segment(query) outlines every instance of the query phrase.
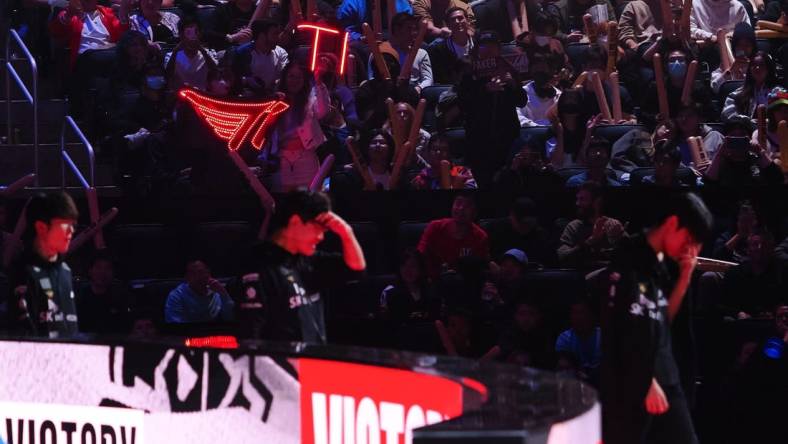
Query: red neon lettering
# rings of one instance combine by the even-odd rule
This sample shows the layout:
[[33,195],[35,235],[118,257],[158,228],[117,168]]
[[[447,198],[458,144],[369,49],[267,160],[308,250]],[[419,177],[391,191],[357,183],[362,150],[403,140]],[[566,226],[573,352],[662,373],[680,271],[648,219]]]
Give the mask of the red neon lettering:
[[239,149],[248,138],[254,147],[260,151],[265,140],[265,134],[268,128],[275,122],[277,117],[290,107],[286,103],[279,101],[273,101],[252,103],[248,102],[233,102],[214,99],[190,89],[184,89],[179,92],[180,97],[190,102],[197,113],[211,128],[219,138],[228,142],[228,149],[235,151]]
[[[316,66],[321,32],[330,33],[330,34],[339,35],[340,31],[334,29],[312,24],[302,24],[297,26],[297,29],[302,30],[310,29],[315,31],[315,35],[313,40],[313,44],[311,62],[311,70],[314,71]],[[340,75],[344,74],[345,59],[347,54],[348,34],[346,31],[343,36],[341,51],[340,65],[339,72]]]

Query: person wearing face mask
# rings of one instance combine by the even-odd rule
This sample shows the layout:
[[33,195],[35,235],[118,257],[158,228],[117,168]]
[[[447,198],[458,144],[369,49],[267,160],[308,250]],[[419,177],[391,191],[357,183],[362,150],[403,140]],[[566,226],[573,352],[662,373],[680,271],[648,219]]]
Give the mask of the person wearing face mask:
[[542,125],[549,125],[550,121],[547,114],[549,109],[557,104],[561,93],[559,89],[554,86],[555,78],[555,64],[551,57],[541,54],[536,54],[530,65],[531,74],[534,79],[527,83],[523,88],[528,98],[525,106],[517,109],[519,122],[521,127],[526,127]]
[[[663,44],[665,51],[662,56],[665,75],[665,86],[669,109],[671,117],[675,117],[683,105],[681,99],[689,63],[692,61],[691,52],[682,48],[671,47],[671,45]],[[702,104],[698,115],[708,115],[713,114],[711,107],[712,92],[708,86],[703,84],[697,77],[690,94],[691,103]],[[656,82],[651,82],[642,104],[642,114],[647,122],[660,122],[664,120],[659,114]]]
[[747,23],[739,23],[735,26],[731,42],[731,47],[733,51],[734,59],[732,67],[724,72],[721,66],[711,73],[711,84],[713,92],[718,93],[721,86],[724,82],[732,80],[743,80],[748,70],[748,65],[756,49],[756,38],[754,29]]
[[[583,66],[583,70],[589,73],[596,72],[599,77],[605,92],[606,99],[609,106],[612,102],[611,87],[607,81],[607,74],[606,70],[608,57],[608,50],[606,46],[602,46],[598,44],[593,44],[589,46],[585,62]],[[583,100],[582,104],[583,108],[588,110],[591,115],[595,115],[601,113],[592,83],[586,80],[583,90]],[[623,113],[631,115],[633,108],[632,100],[631,96],[626,88],[619,84],[619,94]]]
[[778,83],[775,63],[770,55],[762,51],[756,52],[748,66],[744,84],[739,88],[729,94],[725,101],[721,117],[724,121],[736,116],[752,119],[757,119],[756,110],[759,105],[766,105],[768,100],[768,94]]
[[473,11],[469,5],[459,0],[413,0],[413,15],[420,21],[427,20],[427,34],[424,39],[430,40],[438,38],[450,38],[452,31],[448,26],[448,11],[457,8],[464,10],[469,26],[473,27],[475,19]]
[[588,109],[583,107],[583,94],[577,88],[563,91],[557,102],[557,118],[552,124],[556,136],[560,133],[561,137],[554,137],[546,141],[545,148],[550,164],[557,169],[578,165],[582,163],[581,147],[586,139],[587,127],[585,123],[592,117]]
[[545,11],[540,10],[535,13],[532,21],[533,25],[531,32],[524,38],[519,41],[520,45],[525,48],[529,60],[536,54],[540,53],[545,54],[557,54],[564,55],[564,63],[568,62],[565,56],[565,52],[562,43],[557,37],[559,26],[558,19]]
[[446,26],[451,32],[449,36],[441,39],[437,39],[428,47],[427,51],[432,62],[433,76],[436,83],[441,84],[455,84],[459,79],[459,72],[455,68],[458,60],[468,56],[475,45],[472,36],[473,30],[466,9],[459,7],[452,7],[446,11]]

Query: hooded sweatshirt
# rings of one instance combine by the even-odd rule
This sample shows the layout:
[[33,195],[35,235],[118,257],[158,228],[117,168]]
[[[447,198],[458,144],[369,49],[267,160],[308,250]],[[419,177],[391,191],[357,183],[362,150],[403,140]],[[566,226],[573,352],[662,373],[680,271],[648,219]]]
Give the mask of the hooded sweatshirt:
[[716,34],[717,30],[722,29],[729,31],[733,30],[734,26],[740,22],[751,23],[745,9],[741,3],[735,0],[693,0],[692,11],[690,18],[691,38],[698,40],[705,40]]

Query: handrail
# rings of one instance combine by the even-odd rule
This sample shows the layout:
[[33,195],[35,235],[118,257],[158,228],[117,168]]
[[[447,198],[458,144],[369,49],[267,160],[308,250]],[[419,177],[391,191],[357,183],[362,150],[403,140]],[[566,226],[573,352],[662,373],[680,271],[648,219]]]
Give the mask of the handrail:
[[[91,144],[87,139],[71,116],[65,116],[61,132],[60,142],[61,160],[61,170],[62,186],[65,187],[65,164],[67,163],[78,179],[84,188],[89,189],[93,188],[95,184],[95,155],[94,150]],[[85,147],[88,154],[89,166],[89,182],[85,177],[73,161],[71,157],[66,150],[65,138],[67,126],[70,126],[72,130],[77,136]]]
[[[10,29],[5,49],[5,53],[6,69],[9,75],[6,78],[6,93],[7,129],[8,143],[10,144],[12,139],[11,116],[11,76],[23,93],[28,103],[32,105],[33,109],[33,137],[34,157],[35,185],[38,186],[39,182],[39,143],[38,139],[39,135],[38,90],[38,70],[36,61],[18,34],[15,29]],[[14,40],[28,62],[29,62],[32,76],[32,95],[27,87],[12,64],[11,55],[11,45]]]

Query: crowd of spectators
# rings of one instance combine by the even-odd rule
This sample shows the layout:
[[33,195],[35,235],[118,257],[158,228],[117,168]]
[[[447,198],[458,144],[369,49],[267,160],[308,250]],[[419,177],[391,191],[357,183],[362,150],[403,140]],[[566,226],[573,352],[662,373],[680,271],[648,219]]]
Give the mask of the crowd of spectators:
[[[664,11],[656,1],[541,0],[398,0],[372,43],[364,36],[363,23],[373,24],[372,2],[357,0],[316,1],[315,14],[302,21],[290,1],[73,0],[11,2],[12,23],[50,73],[63,76],[71,113],[90,128],[101,158],[110,159],[117,177],[130,195],[155,196],[173,192],[240,194],[246,185],[226,154],[226,147],[175,93],[185,87],[224,100],[257,101],[277,99],[288,103],[259,152],[244,145],[240,154],[270,192],[283,193],[311,185],[325,157],[334,155],[335,165],[319,187],[333,194],[394,191],[458,190],[449,213],[424,225],[411,243],[398,238],[385,285],[367,291],[375,306],[364,315],[392,329],[371,345],[386,345],[515,363],[564,372],[596,384],[601,360],[598,299],[592,276],[609,262],[616,247],[644,226],[631,226],[606,199],[612,189],[644,190],[779,188],[788,181],[788,134],[781,136],[780,122],[788,120],[788,93],[783,72],[788,51],[783,39],[757,39],[755,28],[761,19],[788,25],[788,0],[693,0],[688,30],[681,29],[680,10]],[[742,200],[733,214],[715,214],[720,220],[716,239],[707,239],[704,255],[725,264],[694,273],[690,316],[702,315],[715,326],[740,322],[767,322],[771,333],[743,343],[729,369],[721,369],[739,406],[756,405],[751,391],[775,379],[787,361],[788,232],[784,221],[767,220],[766,209]],[[81,331],[152,336],[168,324],[238,321],[242,307],[240,275],[217,281],[203,257],[184,262],[185,277],[153,306],[140,306],[116,278],[112,256],[99,252],[90,259],[75,291]],[[506,218],[480,221],[479,202],[472,190],[509,196],[572,193],[576,211],[546,220],[542,199],[507,199]],[[313,32],[296,28],[301,21],[348,32],[350,62],[340,75],[338,53],[328,43],[320,46],[311,65]],[[536,272],[571,270],[578,282],[567,301],[551,301],[551,281],[531,279]],[[10,231],[5,202],[0,200],[0,228]],[[1,233],[0,252],[13,249],[10,233]],[[787,391],[783,377],[773,401]],[[397,162],[408,141],[413,152]],[[758,416],[741,406],[754,424]],[[678,359],[682,372],[693,366]]]

